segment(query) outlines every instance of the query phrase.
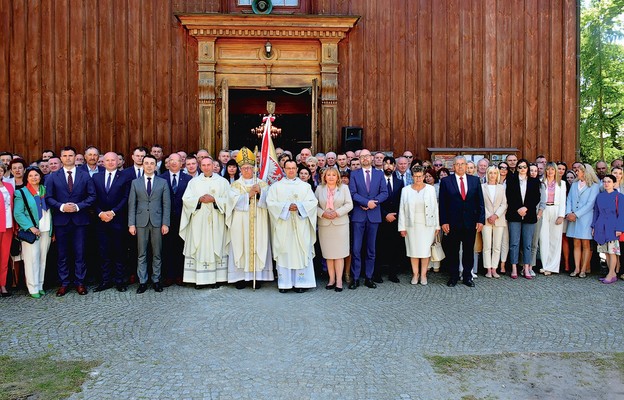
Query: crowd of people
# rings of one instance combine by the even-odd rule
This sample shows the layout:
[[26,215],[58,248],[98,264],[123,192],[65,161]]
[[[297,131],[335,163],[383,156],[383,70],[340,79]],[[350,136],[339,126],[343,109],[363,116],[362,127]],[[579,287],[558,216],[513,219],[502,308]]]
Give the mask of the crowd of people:
[[[326,275],[328,291],[356,290],[360,285],[373,289],[385,279],[398,284],[400,274],[409,269],[412,285],[428,285],[427,273],[447,272],[449,288],[461,283],[471,288],[482,270],[484,278],[521,277],[531,281],[538,273],[548,276],[562,272],[581,279],[595,271],[605,285],[623,278],[621,244],[624,239],[624,188],[622,159],[597,164],[553,162],[540,155],[533,163],[512,153],[496,164],[483,157],[474,161],[460,155],[449,159],[419,160],[408,150],[397,157],[364,149],[339,153],[314,153],[306,147],[297,154],[278,148],[274,150],[284,178],[270,185],[258,178],[259,155],[246,148],[220,151],[215,159],[204,149],[191,154],[181,151],[165,156],[162,146],[133,148],[130,166],[126,167],[124,155],[113,152],[102,153],[93,145],[80,154],[71,146],[63,147],[58,155],[53,150],[44,150],[41,159],[29,164],[20,156],[6,152],[0,153],[0,172],[2,179],[0,209],[0,295],[7,298],[23,276],[24,286],[33,299],[45,295],[44,283],[62,297],[73,287],[79,295],[87,295],[89,283],[95,292],[115,288],[122,293],[137,282],[136,294],[146,293],[150,285],[156,293],[171,285],[191,285],[198,289],[229,283],[239,289],[260,288],[262,283],[276,280],[279,292],[302,292],[317,286],[317,275]],[[600,258],[606,260],[606,270],[600,275]]]

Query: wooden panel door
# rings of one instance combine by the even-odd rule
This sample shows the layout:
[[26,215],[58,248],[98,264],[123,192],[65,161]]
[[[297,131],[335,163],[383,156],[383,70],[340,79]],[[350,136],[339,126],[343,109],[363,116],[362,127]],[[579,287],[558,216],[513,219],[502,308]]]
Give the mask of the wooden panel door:
[[318,94],[319,96],[318,87],[318,79],[313,79],[311,89],[311,146],[314,151],[317,151],[317,139],[319,135],[319,131],[318,126],[319,126],[318,115]]
[[217,91],[217,95],[216,114],[217,112],[216,120],[217,126],[215,131],[217,132],[215,139],[214,137],[215,149],[215,156],[217,156],[220,149],[229,149],[229,127],[228,123],[229,119],[229,100],[228,98],[229,94],[228,83],[227,79],[222,79]]

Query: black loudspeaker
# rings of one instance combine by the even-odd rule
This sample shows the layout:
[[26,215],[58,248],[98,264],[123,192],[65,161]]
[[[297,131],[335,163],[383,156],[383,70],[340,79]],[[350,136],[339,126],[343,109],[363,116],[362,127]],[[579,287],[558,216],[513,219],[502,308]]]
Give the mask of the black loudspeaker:
[[348,126],[342,128],[342,132],[344,140],[343,151],[354,151],[363,148],[363,128],[359,127]]

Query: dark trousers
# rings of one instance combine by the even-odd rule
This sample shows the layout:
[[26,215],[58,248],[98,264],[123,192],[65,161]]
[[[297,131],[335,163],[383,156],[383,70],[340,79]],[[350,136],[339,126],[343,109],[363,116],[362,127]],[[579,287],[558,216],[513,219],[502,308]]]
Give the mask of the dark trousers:
[[384,221],[379,225],[376,246],[376,258],[374,276],[379,278],[386,272],[390,277],[398,275],[402,258],[405,253],[405,242],[398,231],[398,220],[391,223]]
[[125,282],[124,246],[125,231],[124,227],[115,227],[109,223],[99,222],[97,228],[97,232],[99,248],[102,263],[101,266],[102,272],[101,283],[106,284],[111,283],[114,279],[115,284],[121,284]]
[[87,226],[77,226],[70,222],[66,225],[62,226],[54,226],[56,238],[58,245],[58,270],[60,281],[62,286],[67,286],[71,283],[70,278],[70,267],[67,260],[73,255],[75,266],[75,285],[83,285],[86,272],[86,266],[84,258],[84,253],[86,238]]
[[359,279],[362,265],[362,245],[365,241],[367,243],[365,264],[365,273],[367,279],[372,279],[375,265],[376,250],[375,246],[378,227],[379,227],[379,223],[371,223],[369,220],[364,222],[353,222],[353,233],[354,237],[353,241],[352,258],[351,270],[353,279]]
[[450,282],[457,283],[459,279],[459,255],[460,243],[463,248],[462,257],[463,273],[462,280],[465,282],[472,280],[472,270],[474,259],[474,250],[475,236],[476,232],[474,228],[463,228],[453,227],[445,237],[442,243],[444,251],[446,256],[443,262],[448,270]]
[[184,245],[184,240],[179,235],[179,223],[172,223],[169,233],[163,236],[163,248],[162,257],[163,261],[162,268],[162,276],[166,279],[175,280],[183,277],[184,257],[183,253]]

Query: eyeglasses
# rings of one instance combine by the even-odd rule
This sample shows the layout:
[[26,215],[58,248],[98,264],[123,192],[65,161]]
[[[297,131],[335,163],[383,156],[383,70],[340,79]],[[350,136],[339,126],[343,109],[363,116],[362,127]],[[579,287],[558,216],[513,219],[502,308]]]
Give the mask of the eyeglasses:
[[502,166],[498,168],[501,170],[506,170],[509,168],[505,166]]
[[520,165],[522,166],[518,166],[517,169],[527,169],[528,167],[524,165]]

